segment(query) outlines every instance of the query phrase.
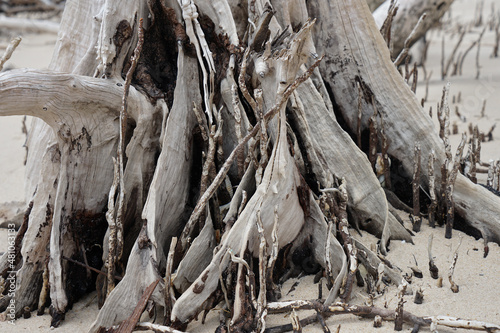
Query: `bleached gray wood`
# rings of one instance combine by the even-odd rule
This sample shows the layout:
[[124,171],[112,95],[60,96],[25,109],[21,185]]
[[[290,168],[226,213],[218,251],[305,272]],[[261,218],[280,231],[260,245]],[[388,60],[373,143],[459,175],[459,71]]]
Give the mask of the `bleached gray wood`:
[[[382,115],[389,144],[389,155],[394,159],[401,161],[408,175],[412,173],[412,160],[409,147],[414,147],[416,142],[420,142],[423,156],[428,156],[431,151],[435,151],[438,165],[442,165],[445,157],[444,146],[431,120],[421,107],[416,97],[409,88],[390,60],[388,50],[382,37],[377,31],[375,23],[364,1],[359,0],[351,1],[329,2],[324,0],[309,4],[310,14],[317,17],[314,38],[317,49],[327,56],[320,69],[324,79],[334,95],[338,108],[353,133],[357,129],[357,104],[358,92],[353,83],[360,82],[365,95],[362,105],[363,111],[363,127],[367,129],[367,122],[373,111],[371,100],[372,95],[378,112]],[[479,186],[474,185],[459,174],[456,182],[454,196],[456,210],[470,224],[478,229],[486,239],[500,241],[500,199]],[[422,184],[426,189],[428,185],[427,170],[423,170]],[[482,202],[482,210],[470,209],[478,199]]]
[[[415,37],[412,41],[409,46],[413,45],[417,41],[424,36],[427,31],[438,23],[441,18],[448,10],[454,0],[435,1],[433,0],[407,0],[398,2],[398,11],[392,22],[392,40],[394,49],[392,57],[396,58],[403,48],[406,40],[416,25],[421,16],[425,13],[426,17],[415,33]],[[387,0],[373,11],[373,16],[378,27],[380,28],[386,19],[391,0]]]
[[[147,222],[145,232],[151,243],[148,247],[140,249],[137,240],[127,264],[127,271],[141,271],[141,267],[164,267],[171,237],[178,234],[182,229],[182,217],[189,194],[192,145],[192,130],[196,123],[193,107],[193,101],[199,108],[201,104],[201,96],[199,90],[192,87],[197,87],[199,78],[196,59],[186,56],[180,48],[178,59],[178,74],[177,83],[174,95],[174,103],[167,119],[161,154],[158,159],[153,179],[149,189],[147,198],[142,216]],[[130,294],[130,290],[143,290],[157,279],[150,269],[149,273],[127,274],[123,280],[119,283],[109,296],[90,330],[94,333],[100,327],[109,327],[127,318],[131,315],[142,293]],[[125,294],[130,301],[123,303],[122,299]],[[164,301],[160,299],[160,304]]]

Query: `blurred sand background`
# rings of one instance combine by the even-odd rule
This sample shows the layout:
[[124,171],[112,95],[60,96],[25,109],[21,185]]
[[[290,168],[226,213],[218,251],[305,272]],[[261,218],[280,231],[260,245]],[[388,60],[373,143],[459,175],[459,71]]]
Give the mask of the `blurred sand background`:
[[[412,289],[423,288],[424,301],[422,305],[413,304],[413,296],[406,296],[405,309],[419,316],[445,315],[500,324],[500,247],[496,244],[490,244],[489,257],[483,258],[483,241],[454,230],[452,240],[444,239],[444,228],[430,229],[424,220],[423,230],[414,237],[414,245],[392,241],[387,259],[404,273],[410,272],[409,266],[418,266],[423,272],[423,279],[413,278]],[[450,13],[445,15],[444,29],[436,29],[427,34],[427,39],[430,43],[426,65],[427,74],[433,73],[429,81],[428,98],[423,108],[427,111],[432,105],[437,128],[436,103],[441,99],[442,89],[448,80],[451,84],[450,97],[451,123],[456,122],[460,133],[451,137],[453,153],[460,140],[461,133],[468,130],[469,123],[478,126],[480,131],[487,132],[495,122],[500,126],[500,58],[490,58],[495,41],[495,32],[487,28],[482,39],[480,55],[480,77],[476,80],[475,47],[465,59],[462,76],[449,76],[445,81],[441,80],[441,43],[444,35],[445,39],[446,60],[458,40],[457,24],[471,25],[459,49],[462,53],[478,36],[491,16],[491,4],[495,3],[496,12],[500,9],[500,0],[484,1],[483,26],[473,26],[477,1],[465,0],[455,0]],[[24,166],[25,150],[23,146],[26,137],[22,132],[22,117],[0,117],[0,203],[24,200]],[[23,40],[6,67],[17,68],[27,67],[42,69],[49,65],[56,35],[2,31],[0,42],[0,53],[10,38],[22,34]],[[76,304],[66,315],[66,319],[57,331],[62,332],[85,332],[95,318],[98,311],[94,292]],[[393,322],[384,322],[381,328],[373,328],[371,320],[349,315],[329,317],[327,324],[333,332],[341,325],[340,332],[393,332],[394,326]],[[282,286],[283,300],[294,299],[315,299],[318,295],[318,286],[313,283],[311,275],[298,279],[291,279]],[[34,311],[30,319],[18,319],[14,326],[0,321],[0,332],[49,332],[50,318],[48,314],[38,317]],[[443,287],[439,288],[429,274],[428,268],[427,249],[428,236],[434,234],[433,252],[436,264],[444,278]],[[493,132],[494,141],[482,143],[481,161],[500,160],[500,128]],[[213,332],[219,321],[219,311],[211,311],[205,325],[194,323],[187,328],[193,332]],[[455,269],[454,280],[460,287],[460,293],[452,293],[447,277],[452,258],[461,238],[463,242],[458,250],[458,262]],[[376,306],[394,308],[397,303],[396,287],[390,285],[384,295],[375,301]],[[267,327],[291,322],[289,316],[282,314],[268,317]],[[356,287],[352,295],[352,304],[364,304],[366,292]],[[416,92],[419,100],[425,96],[424,74],[419,70],[419,84]],[[351,232],[367,246],[376,243],[377,239],[366,233],[361,237]],[[5,251],[7,234],[5,229],[0,229],[0,252]],[[304,328],[304,332],[323,332],[318,323]],[[455,115],[455,105],[466,119],[465,123]],[[453,332],[457,329],[438,327],[439,332]],[[306,311],[299,311],[298,316],[303,319],[310,314]],[[411,228],[407,215],[401,212],[407,224],[407,228]],[[460,93],[461,103],[451,103],[454,95],[456,101]],[[486,175],[478,174],[479,181],[485,182]],[[486,99],[486,105],[483,118],[480,111]],[[412,327],[405,324],[404,331],[411,331]],[[294,283],[298,283],[295,290],[288,292]],[[429,328],[422,328],[420,332],[430,332]],[[481,209],[479,202],[477,209]]]

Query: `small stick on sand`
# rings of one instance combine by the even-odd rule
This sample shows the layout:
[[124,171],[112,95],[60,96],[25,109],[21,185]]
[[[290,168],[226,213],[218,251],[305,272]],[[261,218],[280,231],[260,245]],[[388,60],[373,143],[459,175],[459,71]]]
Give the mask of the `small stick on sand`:
[[397,331],[401,331],[403,328],[403,306],[405,302],[404,300],[404,296],[407,286],[407,282],[403,279],[401,284],[399,285],[398,290],[398,303],[397,307],[395,311],[395,319],[394,330]]
[[[443,80],[448,74],[449,68],[451,65],[455,57],[455,55],[458,49],[462,42],[465,35],[467,29],[464,26],[463,28],[458,41],[449,57],[443,70],[442,76]],[[453,72],[452,75],[454,74]]]
[[494,179],[495,175],[494,170],[495,172],[495,165],[494,161],[490,160],[490,165],[488,169],[488,174],[486,184],[487,187],[489,187],[493,188],[494,184]]
[[352,287],[358,266],[357,255],[357,249],[354,245],[350,234],[348,228],[348,219],[347,212],[348,196],[346,188],[346,183],[345,179],[342,179],[342,183],[339,187],[339,193],[340,191],[339,200],[339,206],[340,210],[339,217],[339,231],[343,241],[344,246],[344,250],[349,259],[349,269],[344,285],[344,292],[342,296],[342,301],[347,302],[349,301],[351,292],[352,292]]
[[500,41],[500,20],[499,18],[499,22],[496,23],[495,30],[495,43],[493,47],[493,51],[491,57],[496,58],[498,57],[498,52]]
[[462,238],[460,237],[459,245],[457,247],[454,253],[452,262],[449,272],[448,277],[451,287],[450,285],[450,289],[455,293],[458,293],[459,291],[459,287],[453,280],[453,275],[454,271],[458,258],[458,250],[462,242]]
[[331,333],[330,329],[328,327],[325,322],[325,319],[322,314],[318,311],[317,312],[316,316],[317,314],[318,321],[320,324],[324,333]]
[[429,264],[429,268],[430,274],[433,279],[438,279],[439,275],[439,271],[437,267],[434,262],[432,254],[432,250],[433,234],[431,233],[429,237],[428,244],[428,252]]
[[487,27],[485,26],[482,31],[478,39],[477,47],[476,60],[476,79],[479,79],[480,74],[480,70],[481,66],[480,67],[479,60],[480,52],[481,42],[483,35],[486,30]]
[[301,333],[302,331],[302,327],[298,316],[295,310],[296,309],[292,309],[291,317],[292,327],[294,333]]
[[463,151],[467,137],[465,133],[462,135],[462,139],[457,149],[453,167],[451,172],[448,177],[447,181],[446,192],[446,196],[447,214],[446,223],[445,238],[450,239],[452,236],[452,230],[454,222],[454,214],[453,199],[452,197],[454,185],[457,175],[460,164],[460,162]]
[[485,113],[486,103],[487,100],[485,100],[487,99],[483,100],[482,108],[480,114],[480,119],[485,117]]
[[[369,317],[373,318],[378,315],[383,319],[390,321],[395,319],[395,310],[376,307],[375,306],[353,305],[337,302],[329,306],[325,306],[317,300],[298,300],[294,301],[273,302],[268,304],[269,313],[282,313],[294,310],[318,310],[324,315],[352,314],[363,317]],[[406,311],[402,311],[402,318],[404,322],[423,327],[435,326],[439,325],[448,327],[472,329],[490,332],[496,330],[500,330],[500,326],[495,324],[446,316],[436,316],[420,317]],[[266,332],[271,333],[286,332],[292,330],[291,324],[280,326],[266,329]],[[299,321],[302,327],[317,321],[317,316],[315,314]]]
[[418,73],[417,64],[415,61],[414,65],[413,74],[412,85],[411,89],[413,93],[416,93],[418,78]]

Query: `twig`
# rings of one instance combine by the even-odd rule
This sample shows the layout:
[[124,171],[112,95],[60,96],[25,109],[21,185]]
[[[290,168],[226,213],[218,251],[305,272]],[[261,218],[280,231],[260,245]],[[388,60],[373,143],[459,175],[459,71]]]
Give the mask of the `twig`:
[[433,279],[438,279],[439,275],[439,271],[436,265],[435,265],[432,253],[432,246],[433,238],[433,234],[431,233],[428,240],[428,252],[429,266],[429,270],[430,274]]
[[453,280],[453,275],[454,271],[458,258],[458,250],[462,242],[462,237],[460,237],[459,245],[457,247],[454,253],[452,263],[449,271],[448,278],[451,286],[450,288],[454,293],[458,293],[459,291],[459,287]]
[[324,333],[331,333],[330,329],[328,327],[325,322],[325,320],[323,316],[320,312],[317,312],[316,316],[317,314],[318,321],[320,324],[322,328]]
[[257,104],[256,102],[250,94],[247,88],[245,79],[247,66],[247,61],[250,50],[249,46],[245,51],[242,60],[240,67],[240,72],[238,80],[239,86],[239,87],[245,98],[250,105],[254,113],[256,113],[257,108]]
[[[242,114],[240,106],[240,101],[238,97],[236,85],[234,83],[231,88],[232,96],[232,102],[234,114],[236,135],[238,140],[238,145],[243,141],[241,122],[241,114]],[[241,149],[238,154],[237,158],[238,176],[239,180],[243,177],[244,173],[244,162],[245,158],[244,153],[244,149]]]
[[495,29],[495,44],[494,44],[492,53],[491,57],[497,58],[498,57],[498,53],[500,41],[500,18],[499,20],[496,24]]
[[167,259],[165,274],[164,281],[165,286],[164,291],[165,307],[165,323],[170,325],[170,317],[172,308],[174,304],[174,300],[171,288],[172,274],[172,269],[175,251],[175,249],[177,242],[177,237],[172,237],[168,254]]
[[109,248],[108,253],[108,257],[106,262],[107,270],[107,296],[114,289],[115,285],[114,279],[115,271],[115,267],[116,255],[115,251],[116,247],[116,223],[115,216],[116,212],[115,207],[115,196],[119,181],[119,175],[118,164],[115,158],[112,157],[114,167],[113,180],[108,197],[108,209],[106,213],[106,219],[108,224],[109,230],[108,246]]
[[445,238],[450,239],[452,236],[452,230],[454,222],[454,214],[453,199],[452,197],[455,180],[457,176],[461,158],[467,137],[465,133],[462,136],[462,140],[457,149],[453,167],[451,172],[448,177],[447,181],[446,192],[446,196],[447,216],[446,223]]
[[492,160],[488,169],[488,174],[486,183],[487,187],[489,187],[494,188],[495,168],[495,164]]
[[185,333],[182,331],[180,331],[167,326],[165,326],[149,322],[140,322],[136,324],[135,330],[141,331],[144,330],[149,330],[153,331],[157,333]]
[[278,256],[279,248],[278,228],[279,224],[278,205],[274,206],[274,220],[273,229],[271,233],[272,240],[272,244],[271,251],[268,261],[267,268],[267,273],[266,280],[267,278],[266,286],[274,292],[277,287],[275,285],[273,279],[273,273],[276,261]]
[[161,279],[157,279],[157,280],[150,284],[146,289],[141,297],[132,314],[129,318],[121,323],[115,332],[118,333],[132,333],[134,330],[149,300],[160,280]]
[[20,43],[22,39],[20,36],[17,37],[11,40],[6,50],[3,55],[0,59],[0,71],[2,70],[4,65],[11,57],[13,53]]
[[293,333],[301,333],[302,331],[302,325],[301,327],[300,321],[296,312],[295,309],[292,309],[291,316],[290,316],[292,324],[292,327]]
[[[258,133],[260,128],[260,123],[257,123],[254,127],[233,150],[210,185],[200,198],[197,203],[181,235],[181,243],[184,249],[186,248],[187,235],[189,235],[192,228],[200,216],[206,204],[221,184],[235,159],[235,158],[238,153],[250,139]],[[324,56],[322,56],[305,72],[294,80],[295,81],[286,88],[281,99],[264,115],[265,120],[268,121],[278,112],[288,99],[294,90],[311,76],[314,70],[320,63]]]
[[410,46],[413,41],[415,37],[416,33],[420,27],[424,19],[426,18],[427,14],[423,13],[421,17],[419,19],[417,23],[410,34],[407,38],[404,43],[404,47],[394,62],[395,66],[398,67],[401,63],[407,56],[409,51]]
[[403,327],[403,306],[405,302],[404,300],[404,296],[407,286],[407,281],[403,279],[401,284],[398,287],[398,303],[397,307],[395,311],[395,325],[394,330],[397,331],[401,331]]
[[[276,302],[268,303],[269,313],[278,313],[289,312],[293,309],[298,310],[315,310],[320,312],[324,315],[329,315],[352,314],[357,316],[373,318],[378,315],[385,320],[392,321],[395,319],[395,310],[380,308],[374,306],[352,305],[338,302],[326,307],[320,302],[316,300],[298,300],[296,301]],[[459,328],[465,328],[488,331],[500,330],[500,326],[495,324],[471,320],[459,319],[454,317],[444,316],[432,316],[420,317],[403,310],[402,315],[403,321],[415,325],[417,324],[422,327],[429,327],[433,322],[437,325]],[[288,330],[284,330],[285,326],[278,330],[275,328],[266,329],[266,332],[285,332],[291,330],[291,325],[288,325]],[[317,321],[316,314],[300,321],[304,328],[306,319],[310,323]]]
[[[458,74],[461,75],[462,75],[463,62],[464,62],[465,58],[470,51],[475,47],[478,42],[477,40],[473,42],[472,42],[470,46],[465,50],[459,60],[457,60],[457,64]],[[452,73],[452,75],[455,75],[457,73]],[[458,101],[457,99],[457,103],[460,103],[459,99]]]
[[394,18],[397,14],[398,8],[399,8],[398,4],[396,4],[394,0],[391,0],[390,7],[389,5],[387,16],[382,25],[380,29],[380,33],[381,33],[386,43],[388,48],[390,51],[391,59],[392,57],[393,50],[392,29],[392,23]]
[[[107,273],[104,272],[92,267],[80,262],[64,256],[62,256],[62,259],[66,260],[73,263],[83,267],[87,269],[89,269],[99,274],[107,276]],[[123,279],[119,276],[114,276],[114,279],[119,280]]]
[[480,52],[481,42],[483,35],[486,30],[486,26],[485,26],[482,31],[478,39],[477,47],[476,60],[476,79],[479,79],[480,73],[480,67],[479,60]]
[[451,64],[459,47],[462,42],[465,35],[467,29],[464,27],[462,27],[462,31],[461,33],[458,41],[449,57],[443,70],[442,76],[443,80],[448,74],[448,71]]
[[349,301],[352,290],[352,286],[355,278],[358,264],[357,259],[357,250],[353,243],[351,236],[348,229],[347,209],[348,197],[346,186],[346,182],[343,177],[342,183],[339,187],[339,192],[340,196],[339,201],[339,231],[343,241],[344,250],[349,259],[349,269],[344,285],[344,292],[341,299],[345,302]]
[[474,19],[474,26],[477,27],[481,26],[483,23],[483,16],[484,0],[480,0],[480,1],[476,3]]
[[268,161],[267,146],[268,141],[267,128],[267,122],[263,115],[263,106],[262,89],[255,89],[254,93],[255,99],[257,103],[257,109],[255,110],[257,119],[261,124],[260,131],[260,140],[259,138],[260,146],[260,160],[258,164],[259,165],[256,171],[256,181],[258,185],[261,181],[263,173]]
[[[179,1],[181,8],[187,34],[191,43],[194,44],[199,65],[202,71],[203,77],[203,81],[205,112],[207,113],[209,120],[209,124],[212,124],[212,104],[213,96],[214,78],[215,66],[212,54],[205,38],[205,35],[197,18],[198,18],[199,14],[193,1],[182,1],[182,5]],[[204,64],[208,64],[209,76],[207,76],[207,71]],[[202,58],[201,51],[203,51],[203,56]]]
[[[108,257],[108,283],[107,292],[108,296],[114,287],[114,274],[116,262],[120,260],[123,252],[123,219],[125,215],[125,206],[124,208],[125,194],[124,165],[125,143],[128,116],[127,111],[127,100],[132,79],[133,73],[135,72],[144,41],[143,20],[142,17],[139,21],[138,34],[138,41],[131,59],[131,65],[126,75],[119,120],[120,124],[119,140],[117,151],[117,160],[112,159],[115,166],[113,185],[110,190],[110,194],[108,200],[108,211],[106,215],[110,229]],[[119,185],[118,206],[115,211],[114,199],[117,188],[116,179]]]
[[417,64],[415,61],[414,66],[414,67],[412,71],[413,75],[412,84],[411,89],[413,93],[416,93],[417,86],[418,80],[418,73]]
[[256,315],[257,321],[257,326],[256,331],[261,332],[265,329],[266,325],[265,319],[267,314],[266,305],[267,307],[267,300],[266,295],[267,291],[266,280],[267,273],[266,269],[267,267],[266,263],[267,255],[267,244],[264,233],[264,228],[262,223],[260,209],[257,212],[257,229],[260,237],[259,252],[259,292],[257,304],[257,311]]

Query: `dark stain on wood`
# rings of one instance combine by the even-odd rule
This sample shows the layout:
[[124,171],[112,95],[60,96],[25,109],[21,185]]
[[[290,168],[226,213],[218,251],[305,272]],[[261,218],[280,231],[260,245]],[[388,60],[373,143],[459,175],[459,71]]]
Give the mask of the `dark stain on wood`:
[[119,54],[124,43],[131,38],[133,32],[130,23],[126,20],[122,20],[117,25],[115,33],[113,37],[113,43],[115,44],[116,48],[116,54]]
[[299,201],[299,203],[303,210],[304,214],[306,217],[310,215],[310,191],[308,186],[306,182],[302,176],[300,176],[300,185],[297,186],[297,193]]

